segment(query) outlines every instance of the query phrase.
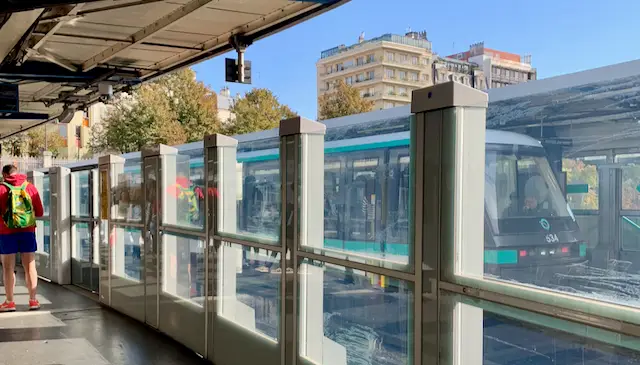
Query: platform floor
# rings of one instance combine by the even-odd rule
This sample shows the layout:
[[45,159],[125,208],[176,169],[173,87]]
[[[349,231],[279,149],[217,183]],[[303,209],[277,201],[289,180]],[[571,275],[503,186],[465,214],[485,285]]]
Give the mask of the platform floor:
[[[196,365],[209,363],[173,340],[138,322],[107,308],[101,306],[88,294],[82,294],[82,290],[39,281],[38,296],[42,309],[38,311],[29,312],[26,307],[28,296],[23,274],[18,272],[18,281],[15,292],[15,300],[18,310],[14,313],[0,313],[0,365],[124,365],[151,364],[166,365],[185,364]],[[3,282],[0,291],[0,300],[4,301],[5,290]]]

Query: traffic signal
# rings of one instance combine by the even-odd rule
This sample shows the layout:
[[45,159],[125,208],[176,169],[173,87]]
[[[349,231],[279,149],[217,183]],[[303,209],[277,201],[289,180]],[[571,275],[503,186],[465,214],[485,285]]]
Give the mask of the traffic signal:
[[247,84],[251,84],[251,61],[244,61],[244,80],[242,81],[239,80],[240,77],[239,66],[236,59],[225,58],[225,80],[228,82],[242,83]]

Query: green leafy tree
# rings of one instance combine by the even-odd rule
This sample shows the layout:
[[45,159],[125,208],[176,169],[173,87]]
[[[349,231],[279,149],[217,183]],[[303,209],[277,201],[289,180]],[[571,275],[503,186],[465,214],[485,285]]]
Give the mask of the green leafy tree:
[[155,81],[141,86],[132,93],[120,96],[109,110],[101,126],[96,126],[92,131],[91,147],[94,152],[116,152],[123,153],[141,150],[145,146],[162,143],[172,145],[203,139],[205,135],[218,132],[220,128],[220,122],[217,116],[217,98],[215,93],[195,78],[195,74],[190,68],[162,77]]
[[372,101],[364,99],[358,90],[349,85],[343,80],[339,80],[334,84],[335,89],[325,94],[321,95],[318,99],[319,108],[318,112],[319,116],[319,120],[322,120],[363,113],[371,111],[374,105]]
[[567,175],[567,184],[588,184],[588,192],[584,194],[572,195],[574,194],[569,195],[568,199],[574,208],[581,209],[598,209],[598,173],[596,165],[585,163],[585,161],[580,159],[563,159],[563,169]]
[[15,135],[5,139],[1,141],[2,154],[7,155],[19,157],[24,155],[26,150],[27,142],[26,135],[24,132],[19,134]]
[[27,146],[28,144],[27,154],[31,157],[36,157],[41,155],[43,151],[47,150],[56,158],[59,154],[61,149],[65,147],[65,139],[59,134],[57,126],[47,126],[45,131],[45,126],[41,126],[30,130],[27,133]]
[[297,116],[288,106],[280,104],[276,96],[270,90],[261,88],[255,88],[233,103],[231,110],[235,118],[229,121],[224,133],[230,135],[241,134],[270,129],[277,128],[280,121]]

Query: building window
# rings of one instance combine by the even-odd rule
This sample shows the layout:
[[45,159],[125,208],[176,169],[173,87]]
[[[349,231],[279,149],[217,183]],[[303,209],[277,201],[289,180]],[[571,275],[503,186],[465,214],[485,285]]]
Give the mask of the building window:
[[392,107],[394,107],[394,103],[390,102],[385,102],[384,105],[384,109],[394,108]]
[[429,75],[427,74],[422,74],[422,80],[424,81],[428,81],[429,79]]
[[448,77],[449,81],[453,81],[453,76],[451,73]]
[[394,70],[392,69],[386,69],[386,77],[390,79],[394,79],[395,75]]
[[398,94],[401,96],[406,96],[408,95],[407,90],[405,87],[399,87],[398,90]]
[[331,66],[327,66],[325,71],[327,74],[331,74],[333,70]]
[[407,80],[407,75],[406,71],[399,71],[399,79],[402,80]]
[[67,138],[67,125],[64,125],[60,124],[59,127],[59,133],[62,137]]
[[418,65],[418,57],[414,56],[412,56],[411,61],[412,64],[414,65]]
[[375,57],[374,54],[369,54],[367,57],[367,62],[370,63],[374,62],[375,61]]
[[417,82],[419,78],[417,77],[419,77],[417,72],[413,72],[409,73],[409,78],[411,81],[415,81]]
[[341,63],[340,63],[336,65],[336,71],[343,71],[344,69],[344,65]]
[[407,62],[408,58],[409,57],[405,54],[401,54],[400,57],[400,62],[405,63]]
[[429,61],[429,59],[427,58],[423,58],[422,61],[423,65],[426,65],[424,66],[428,65]]
[[365,61],[364,57],[358,57],[356,60],[356,65],[359,66],[365,65],[364,64],[364,59]]
[[364,81],[365,77],[365,74],[363,73],[356,75],[356,80],[357,82],[361,82]]
[[353,77],[351,76],[345,78],[345,83],[349,85],[353,84]]
[[386,56],[387,61],[394,61],[394,53],[388,52],[387,51]]
[[388,95],[393,95],[397,94],[395,92],[395,88],[392,86],[388,86],[386,89]]
[[375,78],[375,72],[373,71],[368,71],[367,74],[367,78],[365,79],[370,80],[374,80]]

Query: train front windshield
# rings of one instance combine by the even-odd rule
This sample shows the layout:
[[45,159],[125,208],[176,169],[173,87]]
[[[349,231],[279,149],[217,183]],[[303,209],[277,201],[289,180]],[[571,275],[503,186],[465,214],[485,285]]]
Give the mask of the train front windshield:
[[533,233],[544,231],[568,230],[574,222],[573,216],[556,181],[555,177],[542,148],[537,147],[510,145],[487,145],[485,165],[485,207],[495,235]]

